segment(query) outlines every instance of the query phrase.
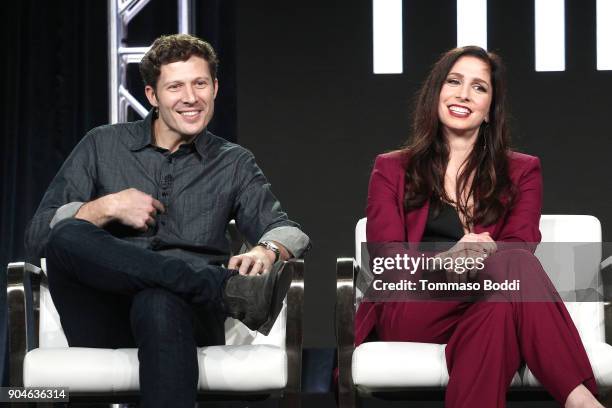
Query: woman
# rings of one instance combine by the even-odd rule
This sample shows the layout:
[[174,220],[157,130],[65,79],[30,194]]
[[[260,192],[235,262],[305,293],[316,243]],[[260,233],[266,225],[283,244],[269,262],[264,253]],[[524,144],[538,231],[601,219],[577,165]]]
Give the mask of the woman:
[[[378,156],[370,181],[367,211],[367,238],[369,242],[397,242],[458,241],[486,257],[488,266],[495,264],[511,272],[524,273],[546,282],[545,273],[533,253],[540,239],[539,224],[542,194],[540,161],[535,157],[510,151],[506,119],[503,68],[500,58],[478,47],[471,46],[450,50],[437,61],[420,91],[414,118],[412,140],[407,148]],[[594,375],[577,331],[562,302],[484,302],[364,302],[359,308],[355,319],[357,344],[374,337],[382,341],[410,341],[446,344],[446,359],[450,377],[446,393],[446,406],[451,407],[504,407],[507,390],[519,366],[525,362],[546,389],[565,407],[602,407],[593,396],[597,391]],[[512,242],[523,247],[496,252],[496,242]],[[452,281],[465,281],[467,274],[457,275],[452,270],[447,278]]]

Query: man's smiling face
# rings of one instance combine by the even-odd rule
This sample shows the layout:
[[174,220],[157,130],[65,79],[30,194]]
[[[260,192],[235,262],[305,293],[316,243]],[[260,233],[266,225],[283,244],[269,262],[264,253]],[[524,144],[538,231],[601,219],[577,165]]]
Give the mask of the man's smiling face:
[[217,80],[212,78],[208,62],[201,57],[191,56],[188,60],[169,63],[161,66],[160,73],[155,89],[150,86],[145,86],[145,93],[150,103],[158,108],[159,114],[157,128],[161,133],[174,133],[177,138],[188,139],[200,133],[209,124],[214,112],[214,100],[216,96],[218,87]]

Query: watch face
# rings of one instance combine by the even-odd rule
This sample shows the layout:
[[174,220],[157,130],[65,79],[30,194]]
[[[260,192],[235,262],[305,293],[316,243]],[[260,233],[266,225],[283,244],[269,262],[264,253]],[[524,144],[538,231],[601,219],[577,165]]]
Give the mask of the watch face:
[[268,241],[267,241],[263,241],[259,243],[264,246],[265,248],[275,251],[280,249],[273,243]]
[[279,248],[271,242],[265,241],[261,241],[261,242],[256,245],[258,245],[270,250],[271,251],[279,251]]
[[278,246],[271,242],[267,241],[263,241],[258,244],[259,245],[266,247],[265,248],[274,252],[275,254],[276,261],[278,261],[280,257],[280,250],[278,247]]

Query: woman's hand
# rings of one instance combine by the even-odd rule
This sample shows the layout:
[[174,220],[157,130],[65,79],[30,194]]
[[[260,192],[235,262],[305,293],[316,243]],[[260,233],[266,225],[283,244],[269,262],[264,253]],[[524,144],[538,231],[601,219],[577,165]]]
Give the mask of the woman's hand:
[[[438,254],[437,257],[442,258],[452,258],[455,265],[458,258],[463,258],[463,265],[465,265],[465,259],[486,258],[496,252],[498,246],[487,231],[479,234],[473,233],[465,234],[452,248],[445,252]],[[460,272],[455,268],[446,270],[446,277],[448,282],[463,283],[467,282],[468,278],[474,278],[476,270],[473,269],[468,271],[464,270]]]
[[484,232],[479,234],[473,233],[469,233],[464,235],[450,251],[457,246],[457,250],[466,249],[479,252],[490,255],[496,252],[497,246],[495,242],[491,237],[489,232]]

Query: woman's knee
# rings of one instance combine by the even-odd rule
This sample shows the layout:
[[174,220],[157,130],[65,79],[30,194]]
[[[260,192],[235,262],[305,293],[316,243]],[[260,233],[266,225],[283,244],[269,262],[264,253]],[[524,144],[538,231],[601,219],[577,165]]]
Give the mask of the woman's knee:
[[[495,254],[486,261],[486,269],[495,276],[499,276],[505,278],[509,275],[521,275],[524,273],[528,273],[530,277],[538,272],[543,271],[540,263],[536,256],[531,251],[520,248],[514,248],[510,249],[505,249]],[[515,276],[515,278],[520,278],[520,276]]]
[[474,304],[473,306],[475,314],[480,314],[483,318],[483,323],[486,321],[491,321],[496,323],[513,320],[514,306],[512,302],[508,301],[482,301]]
[[495,258],[507,262],[528,262],[537,261],[537,257],[529,250],[522,248],[514,248],[505,248],[499,252],[495,253],[491,259]]

